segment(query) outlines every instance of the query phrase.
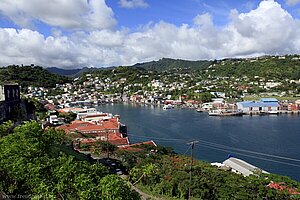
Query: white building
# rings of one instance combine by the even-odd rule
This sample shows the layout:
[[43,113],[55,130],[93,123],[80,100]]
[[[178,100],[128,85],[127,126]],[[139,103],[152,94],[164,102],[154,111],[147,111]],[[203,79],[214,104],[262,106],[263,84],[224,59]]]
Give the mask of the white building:
[[240,159],[232,157],[231,157],[229,158],[223,162],[224,165],[230,168],[232,172],[239,174],[241,174],[244,176],[248,176],[257,173],[267,173],[267,174],[269,173],[259,168],[244,161]]

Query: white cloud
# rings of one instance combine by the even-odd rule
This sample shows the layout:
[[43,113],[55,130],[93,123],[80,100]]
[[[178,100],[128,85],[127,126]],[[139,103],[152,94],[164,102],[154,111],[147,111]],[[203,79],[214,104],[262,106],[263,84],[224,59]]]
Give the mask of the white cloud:
[[102,31],[97,31],[91,32],[89,36],[88,37],[89,42],[94,45],[96,45],[102,47],[106,47],[110,48],[115,47],[119,47],[123,45],[124,38],[125,36],[125,32],[120,31],[116,31],[104,30],[100,30]]
[[60,27],[67,29],[86,29],[88,30],[95,29],[112,28],[117,23],[113,16],[114,14],[111,8],[106,5],[105,0],[57,0],[53,1],[43,0],[19,0],[15,1],[9,0],[0,0],[0,13],[6,16],[18,25],[24,28],[30,28],[34,26],[34,21],[37,20],[41,21],[51,26]]
[[293,6],[299,3],[300,3],[300,0],[286,0],[286,4],[290,6]]
[[149,6],[144,0],[120,0],[119,3],[120,6],[124,8],[145,8]]
[[194,24],[201,26],[211,26],[213,25],[213,21],[211,15],[208,13],[204,13],[206,14],[198,15],[194,18]]
[[299,20],[295,19],[276,2],[272,1],[262,1],[257,8],[247,13],[240,13],[235,10],[231,10],[230,21],[226,26],[218,27],[214,25],[211,15],[207,14],[198,15],[194,19],[194,24],[190,25],[185,24],[178,26],[163,21],[155,24],[151,23],[144,26],[139,31],[133,32],[126,30],[94,30],[89,32],[77,31],[69,36],[65,36],[53,29],[53,36],[45,37],[38,32],[27,29],[20,30],[0,28],[0,65],[17,64],[29,64],[33,63],[45,66],[57,66],[67,68],[74,68],[86,66],[93,66],[98,67],[102,66],[123,65],[135,64],[137,62],[141,62],[155,60],[165,57],[177,58],[194,60],[205,59],[212,59],[228,57],[247,56],[269,54],[289,54],[300,53],[300,24]]
[[[235,47],[235,50],[231,53],[236,54],[251,52],[253,53],[257,52],[273,54],[276,53],[290,53],[294,51],[299,50],[297,46],[295,46],[293,40],[300,36],[295,36],[299,30],[299,24],[298,20],[293,19],[291,15],[287,11],[283,10],[279,4],[273,1],[262,1],[257,9],[253,10],[248,13],[242,13],[240,14],[236,11],[232,11],[232,23],[229,27],[230,31],[235,34],[235,40],[241,41],[239,42],[245,46],[243,48]],[[233,39],[232,44],[235,44]]]
[[52,37],[43,38],[45,37],[38,32],[26,29],[19,30],[4,28],[6,29],[0,29],[0,45],[4,48],[0,48],[0,59],[2,65],[17,64],[31,64],[31,63],[44,66],[56,66],[69,67],[73,65],[73,64],[80,65],[80,61],[77,56],[81,54],[76,49],[74,43],[70,41],[67,37],[60,37],[56,38]]

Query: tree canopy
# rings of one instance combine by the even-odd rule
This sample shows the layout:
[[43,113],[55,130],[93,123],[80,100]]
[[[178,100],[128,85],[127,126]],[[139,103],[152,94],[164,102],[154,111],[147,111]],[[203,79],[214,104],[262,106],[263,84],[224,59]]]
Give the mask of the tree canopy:
[[27,122],[22,125],[15,128],[12,133],[0,138],[0,190],[9,195],[24,194],[33,199],[139,199],[138,195],[130,189],[129,185],[122,179],[115,175],[110,175],[106,167],[100,164],[91,164],[85,161],[78,161],[72,156],[65,154],[60,151],[60,147],[65,141],[64,133],[54,129],[42,130],[37,122]]
[[0,82],[15,82],[19,84],[23,88],[30,86],[43,87],[48,88],[55,87],[56,84],[60,84],[68,82],[70,82],[70,79],[64,76],[59,75],[51,73],[45,69],[41,67],[37,66],[24,66],[13,65],[9,66],[0,68]]

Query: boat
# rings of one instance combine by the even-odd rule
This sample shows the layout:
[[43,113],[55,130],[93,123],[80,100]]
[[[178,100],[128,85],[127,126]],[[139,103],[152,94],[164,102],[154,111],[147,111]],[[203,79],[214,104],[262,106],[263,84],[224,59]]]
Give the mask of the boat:
[[212,110],[208,112],[208,115],[211,116],[242,116],[243,114],[244,113],[240,111],[228,110],[221,110],[217,109],[219,110]]
[[272,110],[268,111],[268,114],[273,115],[278,115],[279,113],[279,111],[277,110]]
[[204,111],[200,108],[196,109],[197,112],[202,112]]
[[170,104],[167,104],[163,106],[163,110],[172,109],[174,108],[174,106]]

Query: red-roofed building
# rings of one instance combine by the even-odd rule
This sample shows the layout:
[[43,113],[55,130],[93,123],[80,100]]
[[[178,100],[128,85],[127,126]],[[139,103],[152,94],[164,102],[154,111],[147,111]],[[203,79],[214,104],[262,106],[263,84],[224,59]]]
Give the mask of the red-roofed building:
[[186,103],[189,104],[193,105],[194,104],[199,104],[199,102],[195,100],[187,100]]
[[282,191],[287,189],[288,193],[292,195],[296,195],[300,194],[300,192],[296,191],[298,190],[294,188],[287,188],[286,184],[283,182],[275,183],[277,182],[272,182],[268,184],[267,187],[273,189],[275,189],[279,191]]
[[84,123],[76,123],[68,124],[56,127],[58,128],[56,129],[60,129],[63,130],[67,133],[71,133],[77,131],[78,128],[83,126],[85,127],[93,124],[86,122],[82,122]]
[[48,111],[49,110],[54,111],[55,109],[55,105],[53,104],[46,104],[45,107]]
[[81,139],[80,142],[80,144],[91,144],[97,142],[97,140],[92,138],[84,138],[86,139]]
[[[118,147],[124,146],[125,145],[129,145],[129,142],[127,137],[125,138],[119,133],[114,133],[112,134],[108,134],[108,142]],[[93,146],[93,143],[95,143],[99,141],[107,141],[106,135],[105,137],[93,138],[81,138],[74,143],[75,146],[79,146],[80,149],[80,145],[84,144]]]
[[124,139],[120,133],[116,133],[114,134],[109,134],[108,137],[108,142],[119,147],[126,145],[129,145],[129,142],[127,137],[125,138]]
[[134,152],[137,152],[142,150],[143,149],[138,146],[145,145],[150,145],[156,147],[157,147],[156,143],[155,142],[151,140],[152,141],[149,141],[138,143],[128,145],[120,146],[119,149],[122,150]]
[[88,134],[92,136],[93,137],[106,137],[107,134],[114,133],[119,133],[119,123],[117,118],[112,118],[105,121],[99,122],[98,122],[95,124],[88,122],[81,121],[77,120],[72,122],[72,124],[64,125],[58,127],[58,129],[66,130],[65,131],[66,133],[70,133],[77,132],[84,134]]

